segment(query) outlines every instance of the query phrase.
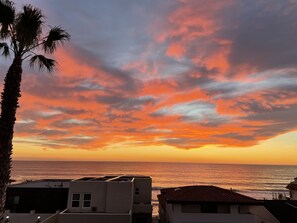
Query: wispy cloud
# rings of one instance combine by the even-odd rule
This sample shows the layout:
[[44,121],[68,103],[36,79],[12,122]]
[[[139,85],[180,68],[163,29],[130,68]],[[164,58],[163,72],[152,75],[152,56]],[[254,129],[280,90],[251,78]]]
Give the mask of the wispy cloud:
[[[100,149],[120,142],[141,145],[168,145],[186,149],[197,148],[209,145],[234,146],[250,146],[284,133],[296,130],[297,84],[297,2],[289,0],[275,1],[226,0],[222,1],[208,0],[174,0],[138,1],[134,0],[88,1],[60,1],[54,0],[50,2],[31,0],[31,3],[43,9],[51,24],[63,25],[71,34],[72,41],[59,49],[54,56],[59,62],[59,69],[52,75],[29,70],[25,65],[20,107],[16,128],[17,140],[54,148]],[[8,62],[1,57],[1,64],[6,68]],[[16,6],[27,1],[19,1]],[[1,65],[0,71],[5,72]]]

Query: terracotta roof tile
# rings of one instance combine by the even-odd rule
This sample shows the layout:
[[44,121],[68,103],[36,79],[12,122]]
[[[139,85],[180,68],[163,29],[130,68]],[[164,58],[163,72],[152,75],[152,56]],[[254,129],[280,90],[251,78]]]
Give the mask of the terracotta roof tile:
[[297,184],[294,182],[290,182],[292,183],[288,184],[286,188],[290,190],[297,190]]
[[171,188],[161,189],[161,195],[157,198],[164,200],[164,199],[169,203],[175,203],[196,202],[210,202],[233,203],[255,203],[259,202],[258,200],[239,194],[231,190],[221,188],[214,186],[184,186],[186,187]]

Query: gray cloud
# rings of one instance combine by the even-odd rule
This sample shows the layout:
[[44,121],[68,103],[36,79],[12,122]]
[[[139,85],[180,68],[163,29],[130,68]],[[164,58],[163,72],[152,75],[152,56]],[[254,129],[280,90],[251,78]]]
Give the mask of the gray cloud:
[[296,22],[297,18],[297,2],[289,0],[277,1],[278,0],[264,1],[242,0],[236,2],[233,6],[229,8],[229,13],[225,13],[226,17],[222,22],[224,27],[220,31],[220,36],[232,41],[230,57],[229,58],[231,65],[235,66],[242,65],[248,65],[262,70],[289,67],[296,67],[297,55],[297,26]]
[[125,123],[132,123],[136,122],[140,120],[139,118],[135,118],[133,115],[133,114],[125,112],[124,114],[116,114],[110,111],[111,112],[104,113],[106,114],[102,115],[108,119],[104,122],[110,123],[108,122],[111,122],[115,120]]
[[254,135],[257,136],[261,136],[270,137],[291,131],[293,131],[297,129],[297,120],[295,117],[297,113],[297,105],[292,105],[286,109],[282,109],[274,110],[269,111],[260,113],[252,114],[242,118],[243,119],[249,121],[260,121],[265,124],[261,126],[257,127],[255,125],[256,130],[254,131]]
[[143,106],[151,103],[155,103],[156,101],[156,99],[155,98],[150,96],[146,96],[135,98],[130,98],[121,96],[113,95],[105,95],[103,96],[97,96],[96,99],[97,102],[106,104],[110,105],[110,109],[115,109],[125,111],[139,110],[143,108]]
[[166,137],[168,138],[160,138],[159,141],[164,143],[168,145],[174,146],[180,148],[187,149],[191,149],[198,148],[208,143],[213,144],[217,143],[216,142],[216,140],[212,138],[213,139],[198,139],[198,137],[196,138],[188,138],[184,137],[174,138]]
[[228,133],[224,134],[214,135],[214,137],[224,138],[233,139],[239,141],[252,141],[252,143],[255,139],[255,137],[250,135],[243,135],[236,133]]
[[90,126],[91,125],[95,125],[95,123],[90,119],[81,119],[69,118],[65,118],[53,122],[51,125],[52,126],[60,128],[69,128],[77,126],[84,127]]
[[18,121],[15,126],[15,131],[17,134],[21,134],[23,133],[28,134],[32,137],[43,136],[41,137],[54,136],[60,136],[64,135],[69,134],[69,131],[60,129],[42,128],[38,127],[35,122],[22,123],[18,123]]
[[77,135],[73,136],[67,137],[57,140],[54,140],[57,142],[63,144],[65,144],[73,146],[78,146],[87,144],[92,142],[96,139],[94,137],[81,135]]
[[60,111],[65,114],[72,115],[78,115],[83,114],[87,112],[85,109],[77,109],[69,107],[59,107],[53,106],[48,108],[51,110],[56,110]]

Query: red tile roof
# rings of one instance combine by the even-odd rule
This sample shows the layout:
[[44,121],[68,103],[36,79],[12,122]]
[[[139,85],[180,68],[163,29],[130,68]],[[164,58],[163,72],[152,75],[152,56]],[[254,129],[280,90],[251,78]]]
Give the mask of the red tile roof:
[[207,202],[230,203],[256,203],[261,202],[257,200],[237,193],[231,190],[221,188],[214,186],[184,186],[186,187],[170,188],[162,189],[160,195],[158,195],[158,199],[163,203],[166,201],[168,203],[195,203]]
[[297,184],[294,182],[290,182],[292,183],[288,184],[286,188],[290,190],[297,190]]

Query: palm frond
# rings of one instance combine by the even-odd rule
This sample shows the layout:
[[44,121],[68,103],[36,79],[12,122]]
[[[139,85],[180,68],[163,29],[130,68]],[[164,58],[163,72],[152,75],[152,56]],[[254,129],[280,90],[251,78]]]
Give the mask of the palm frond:
[[47,70],[51,73],[57,64],[55,60],[44,57],[46,56],[40,55],[34,55],[34,56],[30,58],[30,63],[29,61],[30,67],[32,67],[36,65],[38,66],[40,70],[46,69]]
[[25,5],[22,12],[17,15],[15,27],[16,31],[16,36],[21,48],[24,47],[28,47],[33,45],[37,43],[39,39],[40,35],[42,31],[42,26],[44,22],[44,17],[40,9],[36,8],[31,5]]
[[9,25],[13,24],[15,17],[15,10],[14,5],[11,1],[7,0],[0,0],[0,23],[1,27],[0,32],[0,37],[3,38],[7,38],[9,35]]
[[70,40],[70,36],[68,32],[65,31],[65,30],[58,26],[57,26],[55,27],[54,27],[50,30],[48,35],[43,45],[43,48],[46,53],[52,53],[54,52],[56,48],[59,43],[63,44],[65,42],[63,41],[68,41]]
[[9,45],[8,47],[7,43],[3,42],[1,43],[0,44],[0,49],[3,49],[2,55],[6,57],[9,56],[10,52],[9,51]]

